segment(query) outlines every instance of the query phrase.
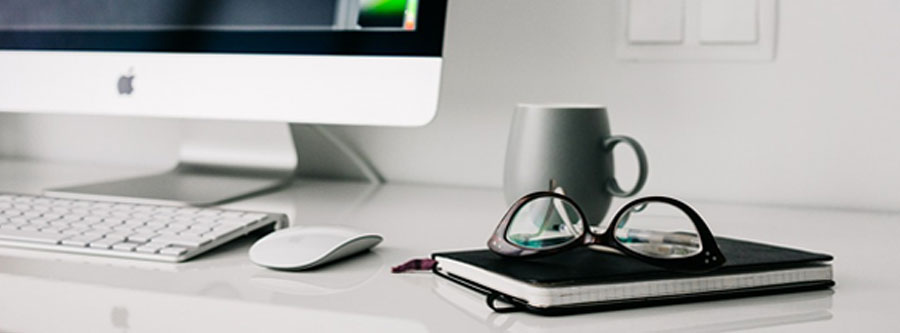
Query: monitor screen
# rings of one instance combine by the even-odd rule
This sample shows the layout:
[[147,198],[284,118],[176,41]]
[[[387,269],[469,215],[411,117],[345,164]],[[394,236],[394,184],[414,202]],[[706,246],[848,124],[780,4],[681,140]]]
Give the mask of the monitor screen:
[[81,31],[92,30],[107,31],[126,30],[149,31],[185,29],[235,31],[274,30],[294,31],[299,30],[347,30],[370,29],[415,30],[418,0],[364,0],[353,6],[333,0],[256,0],[252,1],[238,0],[198,1],[170,0],[87,0],[71,1],[47,0],[0,0],[0,30],[38,31]]
[[440,56],[445,5],[432,0],[123,0],[0,0],[0,49],[195,52],[248,53],[403,55]]

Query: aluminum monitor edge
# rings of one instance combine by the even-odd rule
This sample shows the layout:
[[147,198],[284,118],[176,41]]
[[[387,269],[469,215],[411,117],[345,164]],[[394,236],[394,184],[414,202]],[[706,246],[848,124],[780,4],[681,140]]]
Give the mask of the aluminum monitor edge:
[[[56,51],[0,51],[0,112],[39,112],[43,113],[211,119],[352,125],[401,126],[421,126],[430,122],[436,114],[440,85],[442,61],[440,57],[416,56],[292,55]],[[129,80],[133,91],[129,94],[121,91],[122,80]]]

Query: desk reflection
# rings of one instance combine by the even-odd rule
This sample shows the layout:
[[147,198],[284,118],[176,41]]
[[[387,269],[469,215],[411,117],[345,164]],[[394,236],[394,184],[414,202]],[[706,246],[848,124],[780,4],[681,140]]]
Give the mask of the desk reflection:
[[[720,332],[761,328],[830,320],[834,290],[827,290],[725,300],[583,314],[557,317],[545,317],[525,313],[499,314],[486,307],[484,295],[473,292],[445,279],[434,279],[433,292],[456,309],[485,324],[495,332],[556,332],[563,329],[570,331],[639,332],[643,331],[670,332]],[[585,317],[594,317],[589,321],[584,321]]]
[[[367,251],[338,262],[315,269],[301,272],[264,271],[254,274],[250,279],[250,285],[274,292],[273,293],[273,300],[283,295],[298,296],[311,296],[328,295],[348,292],[365,285],[374,278],[378,273],[386,270],[382,257],[377,252]],[[330,274],[320,274],[326,271]]]

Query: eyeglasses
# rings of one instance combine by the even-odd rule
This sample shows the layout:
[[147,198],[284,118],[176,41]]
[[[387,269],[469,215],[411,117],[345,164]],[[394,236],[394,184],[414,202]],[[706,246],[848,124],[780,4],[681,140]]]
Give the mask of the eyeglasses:
[[628,203],[619,210],[604,232],[598,233],[591,229],[580,207],[570,198],[557,190],[556,192],[544,191],[529,194],[516,201],[503,218],[488,242],[488,246],[493,252],[506,257],[524,258],[557,253],[581,246],[585,246],[620,253],[663,268],[679,271],[698,272],[707,271],[723,265],[725,259],[707,225],[695,210],[683,202],[670,197],[656,196],[641,198]]

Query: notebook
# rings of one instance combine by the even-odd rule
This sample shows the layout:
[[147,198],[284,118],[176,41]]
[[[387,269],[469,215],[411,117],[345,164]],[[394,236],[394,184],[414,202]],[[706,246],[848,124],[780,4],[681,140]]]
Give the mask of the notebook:
[[[489,305],[497,311],[529,311],[541,314],[562,314],[574,312],[656,305],[794,291],[829,288],[834,285],[829,255],[721,237],[716,240],[726,259],[726,263],[721,267],[705,274],[675,272],[656,267],[627,256],[581,248],[550,256],[533,259],[507,259],[485,250],[476,250],[436,253],[431,256],[438,262],[434,272],[459,284],[487,295]],[[498,300],[511,306],[504,308],[493,306]]]

